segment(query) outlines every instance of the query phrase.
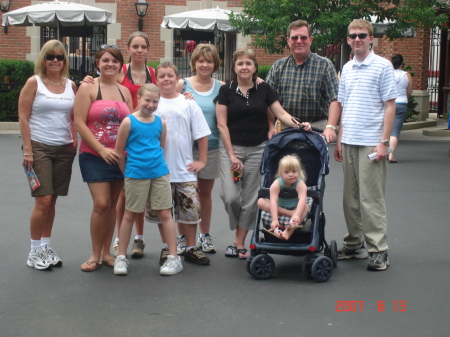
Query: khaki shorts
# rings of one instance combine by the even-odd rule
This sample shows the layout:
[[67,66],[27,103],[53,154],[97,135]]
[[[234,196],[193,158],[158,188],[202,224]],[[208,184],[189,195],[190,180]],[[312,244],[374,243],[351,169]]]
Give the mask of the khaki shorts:
[[[189,224],[196,224],[201,221],[200,216],[200,205],[198,197],[198,193],[197,182],[187,182],[183,183],[171,183],[172,198],[174,206],[174,221]],[[145,220],[152,223],[161,223],[161,222],[157,215],[156,210],[151,208],[151,207],[148,203],[145,213]]]
[[31,141],[32,150],[34,155],[34,159],[33,168],[37,176],[41,186],[30,194],[34,197],[50,195],[66,196],[68,193],[72,172],[72,165],[77,151],[73,144],[70,144],[58,146],[51,146],[40,143],[39,142]]
[[[219,177],[220,177],[219,162],[219,149],[212,149],[214,150],[209,150],[207,154],[207,161],[206,165],[197,175],[198,178],[205,179],[215,179]],[[198,150],[194,150],[193,152],[193,156],[194,160],[198,160],[199,156],[199,152]]]
[[158,210],[171,209],[172,207],[172,201],[170,181],[170,175],[168,174],[161,177],[150,179],[141,179],[125,178],[125,209],[134,213],[140,213],[144,212],[148,202],[150,204],[152,209],[156,211]]

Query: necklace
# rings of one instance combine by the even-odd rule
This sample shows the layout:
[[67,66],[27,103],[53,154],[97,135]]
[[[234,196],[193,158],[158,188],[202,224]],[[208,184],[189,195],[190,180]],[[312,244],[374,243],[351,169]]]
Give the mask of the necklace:
[[[136,84],[140,84],[140,80],[143,74],[145,74],[145,70],[144,73],[141,72],[138,78],[136,79],[138,80],[134,80],[133,78],[134,83]],[[130,68],[132,71],[131,67],[131,63],[130,66]]]
[[51,82],[48,78],[45,79],[51,84],[55,86],[57,86],[61,85],[62,81],[58,82],[60,83],[55,83]]

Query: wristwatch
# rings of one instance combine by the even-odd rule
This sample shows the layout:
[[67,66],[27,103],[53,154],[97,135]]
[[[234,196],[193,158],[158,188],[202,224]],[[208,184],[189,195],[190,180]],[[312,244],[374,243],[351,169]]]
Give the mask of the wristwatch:
[[388,140],[382,140],[379,142],[388,147],[389,147],[390,143],[390,141]]
[[326,128],[333,128],[331,129],[336,130],[336,126],[332,125],[326,125]]

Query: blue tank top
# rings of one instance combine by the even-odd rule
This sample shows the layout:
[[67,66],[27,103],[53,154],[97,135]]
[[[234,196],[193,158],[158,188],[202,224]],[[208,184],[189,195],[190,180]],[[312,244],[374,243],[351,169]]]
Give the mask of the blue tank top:
[[[218,80],[214,80],[214,85],[212,89],[208,95],[203,95],[195,90],[191,85],[188,79],[186,78],[184,79],[185,85],[184,91],[192,93],[196,103],[200,106],[208,125],[212,133],[208,136],[208,150],[218,149],[219,145],[220,134],[217,127],[216,110],[216,106],[213,100],[217,97],[221,85]],[[194,149],[198,149],[196,142],[194,144]]]
[[[295,209],[297,206],[299,201],[298,196],[294,198],[285,198],[279,197],[278,200],[278,206],[288,209]],[[299,178],[291,187],[286,187],[284,180],[280,177],[276,179],[280,182],[279,183],[282,190],[283,188],[287,189],[291,189],[295,190],[298,183],[299,182],[303,180]]]
[[126,146],[126,150],[128,153],[124,177],[139,179],[154,179],[168,174],[169,170],[164,159],[164,154],[160,144],[160,137],[162,130],[162,122],[160,117],[156,115],[154,121],[150,123],[146,123],[139,121],[134,115],[129,115],[131,125],[129,135]]

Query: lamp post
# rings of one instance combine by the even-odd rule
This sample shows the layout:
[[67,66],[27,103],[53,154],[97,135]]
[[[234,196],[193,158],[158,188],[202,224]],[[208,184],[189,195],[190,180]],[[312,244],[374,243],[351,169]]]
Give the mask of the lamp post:
[[[8,12],[10,7],[11,1],[12,0],[9,0],[5,1],[0,1],[0,10],[4,13]],[[4,33],[7,34],[8,32],[8,27],[6,24],[4,28]]]
[[143,19],[145,16],[147,11],[148,5],[147,1],[145,0],[138,0],[135,4],[137,15],[139,16],[138,23],[138,30],[141,31],[143,30]]

